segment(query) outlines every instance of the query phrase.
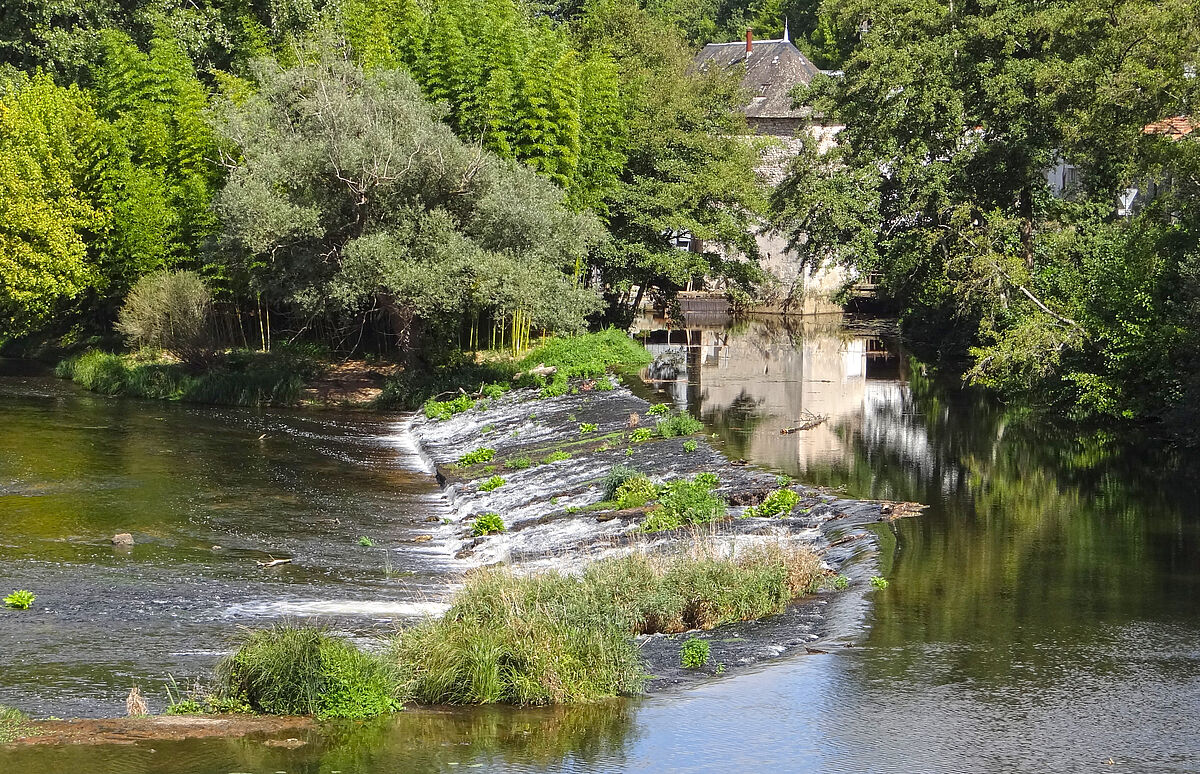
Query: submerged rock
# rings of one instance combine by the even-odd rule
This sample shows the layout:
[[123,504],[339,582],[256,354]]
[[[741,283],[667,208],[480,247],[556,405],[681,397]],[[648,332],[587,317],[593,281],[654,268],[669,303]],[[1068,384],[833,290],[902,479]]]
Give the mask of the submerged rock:
[[131,546],[135,544],[135,541],[133,537],[130,533],[120,533],[114,535],[111,539],[111,543],[116,546]]

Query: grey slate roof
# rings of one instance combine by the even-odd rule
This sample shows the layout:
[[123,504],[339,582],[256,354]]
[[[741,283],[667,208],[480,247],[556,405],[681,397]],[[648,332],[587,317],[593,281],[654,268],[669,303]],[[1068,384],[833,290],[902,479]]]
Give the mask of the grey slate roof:
[[747,54],[745,41],[730,43],[709,43],[697,54],[693,66],[704,72],[714,65],[724,69],[745,67],[741,86],[750,95],[750,102],[743,110],[748,118],[802,118],[810,114],[808,109],[793,109],[790,91],[797,84],[808,84],[821,71],[788,40],[764,40],[753,42],[752,51]]

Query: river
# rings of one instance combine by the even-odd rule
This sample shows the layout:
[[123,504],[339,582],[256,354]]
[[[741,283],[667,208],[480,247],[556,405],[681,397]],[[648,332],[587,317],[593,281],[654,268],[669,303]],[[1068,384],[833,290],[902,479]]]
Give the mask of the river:
[[[866,622],[834,653],[781,658],[728,677],[614,704],[547,710],[418,711],[313,737],[299,750],[279,749],[248,741],[167,742],[123,748],[50,748],[0,753],[0,771],[179,772],[275,772],[546,771],[1004,772],[1089,771],[1192,772],[1200,770],[1200,744],[1192,730],[1200,699],[1200,491],[1188,462],[1162,451],[1127,448],[1100,433],[1080,438],[1023,418],[1021,412],[935,377],[884,334],[834,321],[809,320],[790,326],[764,321],[666,331],[653,324],[641,335],[653,351],[674,355],[676,367],[652,385],[704,420],[729,455],[857,496],[925,502],[929,510],[882,531],[880,565],[890,585],[874,593]],[[28,613],[0,612],[0,641],[10,660],[0,674],[0,701],[41,714],[116,714],[133,679],[155,698],[167,673],[183,681],[201,673],[227,644],[230,626],[319,613],[337,629],[366,638],[444,598],[453,568],[409,540],[444,506],[395,420],[364,414],[257,412],[102,399],[8,364],[0,383],[0,586],[35,589],[39,603]],[[309,557],[300,569],[264,572],[255,564],[273,552]],[[127,552],[108,543],[114,531],[132,531],[140,542]],[[813,430],[780,434],[812,414],[828,418]]]

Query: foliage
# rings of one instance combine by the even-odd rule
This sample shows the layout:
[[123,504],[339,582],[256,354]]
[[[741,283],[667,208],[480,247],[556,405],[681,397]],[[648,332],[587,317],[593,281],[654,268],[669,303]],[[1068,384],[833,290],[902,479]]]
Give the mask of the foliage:
[[703,424],[689,414],[681,412],[668,417],[662,418],[656,423],[655,433],[663,438],[667,438],[690,435],[703,430]]
[[389,664],[377,656],[361,652],[352,645],[317,628],[281,624],[270,628],[246,633],[234,653],[219,664],[217,673],[222,695],[243,698],[256,712],[281,715],[311,715],[321,718],[367,718],[396,711],[400,708],[393,671]]
[[685,640],[680,650],[680,665],[686,669],[699,669],[707,665],[710,657],[710,646],[707,640],[692,637]]
[[544,458],[543,462],[547,464],[566,460],[571,458],[571,454],[560,450],[551,453]]
[[475,518],[472,523],[472,534],[476,536],[484,536],[489,534],[505,532],[506,528],[500,516],[495,513],[485,513]]
[[126,298],[119,313],[116,330],[125,335],[131,344],[143,348],[160,349],[189,364],[202,364],[209,353],[210,337],[208,329],[211,295],[198,274],[184,271],[149,274],[138,280]]
[[831,588],[835,590],[846,590],[849,586],[849,580],[848,576],[839,573],[830,583]]
[[0,705],[0,745],[10,744],[25,735],[28,730],[29,717],[26,713],[11,707]]
[[714,474],[699,474],[691,480],[680,479],[666,483],[658,492],[659,504],[642,523],[641,529],[646,532],[656,532],[675,529],[687,525],[704,524],[723,519],[726,513],[726,502],[712,491],[718,483]]
[[479,491],[492,491],[499,488],[505,484],[505,479],[498,475],[494,475],[479,485]]
[[366,536],[361,536],[358,540],[358,544],[363,547],[372,547],[376,544],[370,537]]
[[586,701],[641,691],[647,676],[631,635],[714,627],[730,621],[751,620],[782,611],[793,597],[813,591],[820,576],[820,562],[811,552],[773,545],[730,559],[711,548],[696,544],[690,552],[659,556],[635,555],[589,563],[578,576],[550,572],[534,575],[516,575],[503,567],[473,572],[444,616],[401,631],[392,652],[404,679],[404,694],[420,702],[438,704],[543,704]]
[[31,592],[27,590],[16,590],[4,597],[4,603],[6,607],[14,609],[26,610],[30,608],[37,597]]
[[495,457],[495,450],[490,448],[481,447],[464,454],[459,457],[458,464],[463,467],[489,462]]
[[630,441],[633,443],[639,443],[649,441],[654,435],[653,431],[648,428],[636,428],[630,435]]
[[888,587],[889,583],[887,579],[881,576],[872,576],[869,581],[873,587],[877,589],[884,589]]
[[624,509],[640,507],[655,499],[659,493],[659,487],[642,475],[636,475],[627,479],[617,487],[613,498],[618,508]]
[[792,489],[777,489],[768,494],[761,504],[747,508],[744,512],[744,517],[771,517],[790,513],[800,501],[800,495]]
[[598,431],[598,425],[594,423],[579,423],[579,433],[582,435],[592,433]]
[[603,481],[603,500],[615,500],[619,487],[627,481],[635,477],[642,475],[638,470],[632,467],[624,465],[614,465],[608,472]]
[[519,456],[521,457],[510,458],[505,461],[505,467],[514,470],[520,470],[528,468],[533,465],[533,460],[527,456]]
[[692,453],[698,450],[698,443],[695,439],[691,439],[683,442],[682,448],[685,453]]
[[670,404],[654,404],[647,409],[645,413],[651,416],[664,416],[670,413],[671,409]]
[[456,414],[461,413],[475,406],[475,402],[469,395],[460,395],[448,401],[438,401],[430,399],[425,402],[423,409],[427,418],[435,420],[445,420]]

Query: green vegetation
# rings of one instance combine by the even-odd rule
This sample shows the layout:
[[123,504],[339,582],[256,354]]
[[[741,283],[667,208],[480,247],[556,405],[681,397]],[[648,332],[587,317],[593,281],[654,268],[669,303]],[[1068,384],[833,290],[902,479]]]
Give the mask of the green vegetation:
[[682,448],[685,453],[693,453],[698,450],[698,441],[694,440],[688,440],[683,443]]
[[402,631],[392,653],[403,679],[402,695],[423,703],[476,704],[488,703],[539,704],[587,701],[639,691],[647,678],[631,634],[709,629],[727,622],[753,619],[781,612],[793,598],[816,590],[821,576],[819,559],[809,552],[772,544],[733,560],[699,544],[691,552],[664,556],[636,555],[590,563],[580,575],[545,574],[519,577],[504,569],[488,569],[473,573],[445,616]]
[[889,583],[887,579],[881,576],[872,576],[869,581],[873,587],[877,589],[884,589],[888,587]]
[[492,491],[501,487],[506,483],[505,479],[498,475],[494,475],[479,485],[479,491]]
[[669,404],[654,404],[647,409],[645,413],[650,416],[665,416],[671,412],[671,408]]
[[505,467],[514,470],[520,470],[528,468],[532,466],[533,462],[531,458],[527,456],[522,456],[520,457],[512,458],[505,461]]
[[14,708],[0,705],[0,745],[10,744],[23,736],[27,732],[29,719],[28,715]]
[[849,586],[850,580],[848,576],[839,574],[829,583],[830,587],[834,590],[846,590]]
[[677,529],[683,526],[710,523],[724,518],[726,513],[726,502],[712,491],[719,484],[714,474],[701,473],[691,480],[681,479],[669,482],[658,490],[659,505],[651,511],[641,525],[641,529],[646,532],[656,532]]
[[669,438],[690,435],[704,429],[701,422],[690,415],[685,413],[680,413],[658,420],[655,430],[656,434],[663,438]]
[[593,423],[579,423],[579,433],[582,435],[592,433],[598,431],[598,425]]
[[360,651],[351,644],[328,634],[319,628],[281,624],[267,629],[246,633],[234,654],[221,661],[217,671],[220,696],[247,704],[256,712],[283,715],[311,715],[321,718],[365,718],[390,713],[401,708],[393,666],[384,659]]
[[489,462],[495,457],[495,450],[490,448],[481,447],[461,455],[458,459],[458,464],[463,467]]
[[771,492],[760,505],[747,508],[742,515],[746,517],[771,517],[790,513],[799,502],[800,498],[798,493],[790,489],[778,489]]
[[475,406],[475,401],[467,395],[460,395],[448,401],[427,400],[423,406],[423,410],[427,418],[435,420],[443,420],[448,419],[456,414],[467,411]]
[[472,523],[472,534],[475,536],[484,536],[489,534],[500,533],[506,531],[505,525],[501,517],[496,513],[484,513],[474,519]]
[[371,547],[375,546],[375,542],[369,537],[365,536],[361,536],[358,540],[358,544],[363,547]]
[[543,462],[547,464],[566,460],[572,458],[569,453],[562,451],[556,451],[551,453],[544,458]]
[[17,590],[4,597],[3,601],[5,606],[12,609],[28,610],[36,599],[36,595],[27,590]]
[[639,443],[649,441],[653,436],[653,432],[648,428],[636,428],[630,435],[630,441],[633,443]]
[[625,465],[614,465],[606,475],[603,484],[603,500],[615,500],[618,488],[627,481],[642,474],[636,469]]
[[[1167,432],[1195,435],[1200,423],[1200,361],[1188,354],[1200,350],[1200,255],[1193,249],[1200,235],[1200,158],[1194,132],[1184,137],[1164,131],[1163,120],[1194,115],[1200,81],[1193,76],[1198,50],[1194,4],[1123,0],[1108,5],[1060,0],[1034,4],[1008,1],[969,5],[888,0],[867,5],[851,0],[826,0],[821,9],[842,77],[816,79],[803,99],[828,118],[846,126],[833,153],[805,153],[775,197],[775,216],[800,254],[815,262],[832,260],[877,277],[921,357],[1032,404],[1086,420],[1153,422]],[[1059,169],[1053,190],[1046,179],[1061,160],[1076,167],[1066,178]],[[1117,207],[1129,190],[1140,192],[1131,209]]]
[[694,637],[686,639],[680,649],[680,665],[686,669],[699,669],[707,665],[710,658],[710,646],[708,641]]
[[624,481],[617,487],[613,499],[618,508],[625,509],[643,506],[655,499],[659,493],[659,487],[651,482],[648,478],[642,475],[636,475]]

